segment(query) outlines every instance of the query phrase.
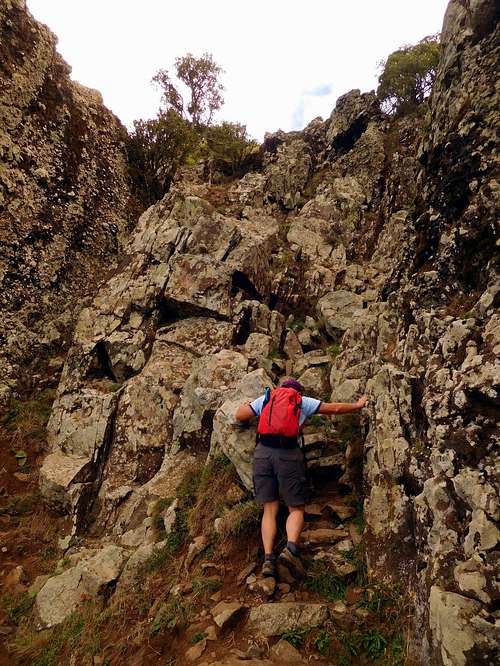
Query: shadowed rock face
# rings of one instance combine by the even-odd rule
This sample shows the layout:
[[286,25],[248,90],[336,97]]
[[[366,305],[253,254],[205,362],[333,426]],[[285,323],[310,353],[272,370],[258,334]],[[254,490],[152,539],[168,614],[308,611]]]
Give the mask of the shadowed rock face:
[[401,254],[380,294],[384,302],[369,305],[344,335],[342,351],[331,374],[345,398],[364,388],[373,396],[365,448],[366,534],[370,568],[375,574],[405,581],[416,592],[416,627],[424,638],[425,663],[450,664],[495,663],[499,638],[496,627],[499,592],[493,572],[498,561],[499,461],[498,457],[500,370],[499,364],[500,342],[498,254],[499,169],[498,152],[498,77],[499,45],[498,2],[450,2],[443,25],[443,53],[430,104],[431,123],[420,146],[415,211],[406,221]]
[[0,372],[0,404],[7,400],[13,388],[25,389],[37,384],[37,374],[60,370],[62,359],[47,368],[48,358],[62,354],[83,300],[95,287],[95,283],[115,261],[121,239],[126,231],[126,209],[129,197],[123,141],[126,132],[119,122],[103,105],[101,95],[70,80],[70,68],[56,52],[56,37],[30,16],[21,0],[8,0],[0,6]]
[[[496,232],[498,213],[498,7],[492,0],[451,1],[443,28],[443,55],[424,127],[422,110],[412,117],[393,119],[381,117],[373,95],[353,91],[342,97],[328,120],[315,119],[303,132],[267,134],[263,149],[262,169],[228,185],[215,206],[212,188],[192,169],[183,169],[169,195],[142,215],[116,267],[80,312],[49,424],[50,452],[40,473],[41,491],[49,504],[72,515],[74,533],[101,535],[127,549],[143,541],[148,552],[152,549],[151,506],[159,499],[172,497],[181,474],[192,462],[223,451],[235,465],[243,485],[251,489],[251,457],[255,432],[235,427],[234,409],[275,383],[285,372],[300,378],[318,398],[350,402],[366,390],[372,398],[362,424],[364,443],[350,441],[344,455],[337,436],[323,427],[310,426],[304,445],[312,467],[351,486],[362,482],[358,470],[363,467],[368,564],[373,575],[400,581],[415,595],[414,648],[416,662],[433,665],[495,663],[498,587],[494,577],[498,561],[498,421],[500,333]],[[284,312],[302,323],[286,323]]]

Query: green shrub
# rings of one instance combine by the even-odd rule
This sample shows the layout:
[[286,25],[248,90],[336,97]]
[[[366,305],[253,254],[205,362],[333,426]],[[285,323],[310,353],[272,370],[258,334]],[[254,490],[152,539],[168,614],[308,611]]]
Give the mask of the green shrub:
[[333,344],[329,346],[327,350],[328,352],[331,356],[335,357],[340,354],[342,350],[341,345],[340,343],[333,343]]
[[47,389],[39,394],[36,399],[22,400],[12,399],[7,409],[0,418],[0,423],[10,435],[10,443],[15,448],[22,448],[23,443],[30,439],[45,439],[46,435],[46,426],[50,416],[55,393],[53,389]]
[[155,119],[134,121],[134,129],[127,139],[127,150],[130,176],[135,193],[143,199],[144,205],[148,206],[161,199],[168,190],[178,168],[185,163],[190,153],[196,150],[199,144],[199,136],[189,123],[175,111],[170,109],[165,112],[161,111]]
[[325,426],[329,423],[329,419],[323,415],[315,414],[308,419],[308,424],[318,427],[322,427]]
[[190,645],[194,645],[199,642],[203,641],[207,635],[203,632],[196,632],[189,640]]
[[345,553],[345,559],[351,562],[356,568],[356,586],[363,586],[367,584],[368,578],[367,566],[365,552],[362,544],[359,544],[349,551]]
[[359,604],[360,606],[369,610],[375,613],[385,612],[387,608],[399,608],[402,604],[401,586],[397,583],[393,585],[385,583],[375,583],[365,590],[363,598]]
[[139,575],[152,572],[162,568],[171,561],[176,553],[185,543],[188,533],[185,511],[177,510],[175,523],[170,533],[166,536],[164,545],[160,547],[155,547],[152,554],[140,568]]
[[404,113],[412,110],[425,100],[431,91],[435,78],[441,51],[438,34],[423,39],[415,45],[407,45],[390,54],[386,61],[378,63],[382,70],[379,80],[377,94],[383,109],[390,113]]
[[[190,53],[175,59],[175,76],[178,81],[172,78],[167,70],[160,69],[152,79],[160,88],[163,94],[162,101],[166,109],[174,111],[182,118],[187,120],[194,127],[206,127],[211,125],[214,113],[221,108],[224,102],[222,95],[224,89],[218,78],[224,71],[214,62],[212,54],[204,53],[199,59]],[[188,88],[190,95],[190,100],[185,102],[179,90],[179,82]]]
[[245,126],[238,123],[233,123],[225,121],[220,124],[205,128],[203,132],[205,144],[204,150],[205,156],[213,165],[217,169],[227,175],[235,175],[240,173],[245,165],[252,156],[258,154],[259,150],[259,145],[248,136]]
[[25,495],[14,495],[8,498],[6,505],[0,508],[0,514],[6,514],[12,516],[20,516],[31,513],[36,505],[37,505],[40,499],[39,495],[35,493],[31,494]]

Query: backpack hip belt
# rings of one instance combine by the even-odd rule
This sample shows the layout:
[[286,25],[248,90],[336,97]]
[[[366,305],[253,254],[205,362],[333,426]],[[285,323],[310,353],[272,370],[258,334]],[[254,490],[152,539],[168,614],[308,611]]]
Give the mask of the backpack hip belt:
[[257,433],[256,439],[256,443],[273,448],[294,448],[298,447],[298,437],[289,437],[281,435],[273,434],[261,434]]

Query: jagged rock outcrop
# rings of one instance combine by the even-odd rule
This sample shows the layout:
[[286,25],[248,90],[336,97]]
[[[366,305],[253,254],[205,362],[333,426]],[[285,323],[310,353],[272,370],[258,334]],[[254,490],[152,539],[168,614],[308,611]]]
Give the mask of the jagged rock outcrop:
[[72,330],[83,300],[95,287],[95,283],[113,264],[126,231],[129,195],[124,147],[125,129],[104,106],[100,94],[70,80],[70,69],[56,51],[56,38],[47,28],[34,20],[21,0],[6,0],[0,7],[0,245],[0,404],[4,404],[15,388],[24,389],[41,384],[39,380],[60,371]]
[[404,222],[404,244],[380,295],[387,301],[368,306],[365,316],[355,316],[343,339],[343,347],[332,372],[332,382],[338,385],[341,398],[349,399],[354,392],[365,388],[373,397],[365,449],[367,543],[370,569],[374,574],[402,580],[416,593],[416,631],[424,636],[425,662],[443,664],[494,663],[498,657],[498,588],[494,572],[498,557],[499,460],[498,455],[500,377],[498,311],[498,104],[499,4],[487,1],[450,3],[444,22],[442,57],[430,103],[430,129],[422,141],[414,212]]
[[[277,225],[224,217],[205,200],[174,191],[143,215],[127,247],[122,270],[114,275],[89,307],[82,311],[49,425],[50,442],[56,452],[48,457],[41,473],[41,485],[50,500],[72,508],[77,523],[99,494],[97,510],[102,524],[106,524],[111,514],[116,527],[117,519],[113,512],[137,501],[133,491],[149,482],[155,487],[166,455],[188,447],[194,436],[197,451],[208,450],[213,414],[248,367],[248,357],[229,349],[248,310],[243,306],[248,295],[266,299],[270,292],[269,259],[277,242]],[[60,465],[58,449],[73,463]],[[76,472],[68,484],[67,467]]]
[[[381,115],[374,95],[353,91],[340,98],[329,120],[316,119],[302,132],[266,134],[261,168],[226,186],[224,205],[213,204],[214,194],[197,169],[183,169],[169,195],[142,215],[126,247],[120,265],[79,316],[49,425],[50,452],[40,473],[42,493],[49,504],[72,514],[74,533],[102,535],[129,549],[144,541],[143,555],[153,550],[152,507],[159,498],[171,498],[184,468],[222,451],[234,462],[243,485],[250,489],[254,430],[235,427],[235,406],[253,398],[286,373],[298,377],[318,398],[351,402],[366,390],[372,399],[359,431],[346,442],[335,430],[315,424],[306,429],[305,446],[311,470],[328,470],[345,487],[357,486],[363,466],[368,564],[373,576],[401,580],[416,600],[412,644],[417,662],[434,665],[496,663],[499,588],[496,579],[499,534],[498,423],[500,333],[497,236],[498,196],[498,8],[492,0],[451,1],[443,28],[443,54],[431,100],[416,117],[388,118]],[[351,531],[317,528],[304,535],[317,558],[331,561],[345,576],[353,573],[343,555],[357,544]],[[290,627],[297,606],[291,603],[286,610],[279,633]],[[274,628],[275,604],[262,607]]]

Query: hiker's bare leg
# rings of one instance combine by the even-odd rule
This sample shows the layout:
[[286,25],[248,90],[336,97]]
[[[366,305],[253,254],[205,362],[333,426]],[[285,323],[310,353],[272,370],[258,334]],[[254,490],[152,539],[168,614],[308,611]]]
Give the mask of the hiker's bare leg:
[[270,556],[273,552],[277,529],[277,516],[279,508],[279,500],[271,502],[265,502],[263,505],[263,513],[261,527],[261,531],[265,554]]
[[304,514],[305,508],[303,504],[302,506],[288,507],[289,511],[289,515],[287,519],[286,526],[287,538],[289,542],[298,543],[304,526]]

